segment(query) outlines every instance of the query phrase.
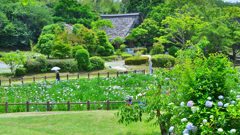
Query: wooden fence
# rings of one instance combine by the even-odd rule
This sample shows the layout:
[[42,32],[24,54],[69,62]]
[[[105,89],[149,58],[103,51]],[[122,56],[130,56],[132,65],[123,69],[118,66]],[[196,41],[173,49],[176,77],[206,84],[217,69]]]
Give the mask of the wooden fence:
[[[107,76],[108,78],[110,74],[116,74],[117,78],[120,74],[137,73],[140,73],[138,72],[145,74],[145,70],[133,70],[135,71],[130,71],[118,72],[120,71],[115,72],[99,73],[99,72],[94,74],[86,73],[88,74],[83,74],[71,75],[72,74],[68,75],[70,74],[60,76],[62,79],[62,77],[66,77],[67,80],[69,80],[69,77],[72,76],[76,76],[76,79],[79,79],[81,75],[82,76],[86,76],[87,75],[87,78],[90,79],[90,76],[93,75],[97,75],[97,77],[100,77],[101,74],[107,74]],[[46,82],[48,78],[54,78],[57,76],[43,76],[45,77],[41,77],[25,78],[17,78],[13,79],[9,78],[8,80],[0,80],[0,86],[2,86],[2,82],[8,82],[8,85],[11,85],[12,83],[12,81],[18,81],[22,83],[23,85],[24,81],[24,80],[28,80],[30,79],[33,81],[31,82],[36,82],[36,79],[44,79]]]
[[[90,110],[90,104],[96,104],[100,103],[103,104],[107,104],[107,110],[110,110],[110,103],[127,103],[127,101],[111,101],[107,100],[106,102],[90,102],[90,100],[86,101],[88,102],[72,102],[72,103],[68,101],[66,102],[68,103],[50,103],[49,101],[46,103],[31,103],[28,101],[25,103],[10,103],[6,102],[5,104],[0,104],[0,106],[6,105],[5,106],[5,113],[9,113],[9,110],[8,112],[9,105],[26,105],[26,112],[30,112],[29,105],[46,105],[47,107],[47,111],[50,111],[50,105],[56,105],[60,104],[63,105],[67,105],[67,110],[70,111],[71,109],[71,104],[87,104],[87,110]],[[132,101],[133,103],[137,103],[139,101]]]

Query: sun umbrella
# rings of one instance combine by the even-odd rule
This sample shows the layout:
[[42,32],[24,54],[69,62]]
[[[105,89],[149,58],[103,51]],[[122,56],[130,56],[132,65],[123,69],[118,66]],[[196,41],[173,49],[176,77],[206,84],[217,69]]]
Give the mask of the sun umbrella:
[[54,67],[51,69],[52,71],[59,70],[61,69],[58,67]]

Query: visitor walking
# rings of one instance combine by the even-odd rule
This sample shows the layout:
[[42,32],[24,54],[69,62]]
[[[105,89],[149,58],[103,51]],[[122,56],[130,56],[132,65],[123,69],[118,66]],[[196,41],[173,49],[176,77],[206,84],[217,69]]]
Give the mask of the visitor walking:
[[152,63],[150,57],[149,59],[149,66],[150,74],[152,74]]
[[127,106],[131,106],[132,104],[132,99],[130,97],[127,102]]
[[59,83],[60,79],[59,71],[58,70],[54,70],[56,71],[56,84]]

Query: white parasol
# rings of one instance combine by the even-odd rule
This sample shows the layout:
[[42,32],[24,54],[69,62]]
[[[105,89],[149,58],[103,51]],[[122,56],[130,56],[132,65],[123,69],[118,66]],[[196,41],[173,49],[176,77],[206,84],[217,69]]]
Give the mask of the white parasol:
[[53,71],[60,70],[60,68],[58,67],[54,67],[50,70]]

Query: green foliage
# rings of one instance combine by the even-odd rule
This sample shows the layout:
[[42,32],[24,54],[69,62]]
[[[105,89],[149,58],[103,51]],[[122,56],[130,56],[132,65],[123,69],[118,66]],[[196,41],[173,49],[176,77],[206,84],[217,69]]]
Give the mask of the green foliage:
[[78,66],[78,65],[77,61],[71,60],[48,60],[47,63],[47,71],[50,71],[52,67],[56,67],[54,66],[61,68],[61,70],[59,71],[64,72],[68,71],[70,72],[74,72],[79,71]]
[[148,53],[147,52],[147,48],[134,48],[134,53],[138,52],[139,51],[143,53],[144,54]]
[[132,36],[134,35],[130,34],[129,35],[125,37],[125,40],[129,42],[130,46],[130,47],[134,48],[134,42],[138,40],[134,39],[136,38]]
[[42,37],[42,35],[51,34],[55,34],[55,30],[57,29],[59,33],[62,33],[63,31],[59,25],[60,24],[49,24],[51,25],[47,25],[43,27],[41,34]]
[[16,74],[15,72],[16,76],[22,76],[26,75],[27,71],[27,69],[25,68],[19,67],[21,68],[17,68],[16,70]]
[[[132,30],[130,35],[133,35],[127,38],[130,38],[129,41],[132,37],[134,40],[132,41],[135,41],[139,39],[143,42],[144,42],[146,48],[145,36],[146,38],[149,34],[148,35],[148,30],[138,27],[136,28],[135,28]],[[136,44],[133,46],[137,47],[135,46],[139,46],[142,44]]]
[[55,56],[54,57],[62,59],[63,58],[70,55],[71,53],[71,44],[70,44],[67,42],[63,41],[60,36],[57,36],[52,45],[52,50],[51,55]]
[[121,44],[124,42],[122,38],[118,37],[117,37],[111,42],[116,45],[119,50]]
[[8,53],[3,54],[3,57],[0,58],[0,60],[4,62],[10,69],[12,73],[13,74],[14,74],[16,70],[20,65],[24,65],[25,63],[25,57],[23,53],[21,51],[19,54],[12,52]]
[[123,44],[119,46],[121,47],[120,48],[122,52],[124,52],[127,46],[128,45]]
[[141,12],[143,16],[143,18],[145,18],[149,17],[149,13],[151,12],[152,8],[153,7],[158,5],[159,4],[164,3],[164,0],[130,0],[126,7],[127,13],[134,13]]
[[35,2],[34,4],[30,4],[25,6],[18,2],[14,3],[8,3],[2,4],[0,1],[0,5],[5,5],[1,8],[0,6],[0,10],[5,13],[9,21],[8,25],[4,27],[4,34],[1,34],[0,37],[1,41],[0,46],[6,46],[4,47],[10,46],[14,46],[24,48],[28,48],[30,43],[29,40],[31,40],[36,43],[38,38],[41,33],[41,31],[44,26],[52,23],[52,14],[50,10],[46,5],[42,4],[39,2]]
[[53,34],[43,34],[45,35],[41,35],[38,40],[38,45],[37,43],[36,48],[40,50],[40,53],[48,56],[49,59],[49,56],[52,52],[52,47],[53,41],[55,37],[55,35]]
[[39,69],[40,67],[41,70],[39,71],[43,72],[47,71],[47,58],[44,56],[41,55],[37,57],[36,60],[36,61],[40,63]]
[[30,60],[27,60],[24,66],[27,70],[28,73],[36,73],[41,72],[41,67],[40,69],[41,65],[40,62],[37,61],[33,59],[28,59]]
[[117,49],[116,52],[117,55],[121,55],[122,54],[121,49]]
[[117,61],[119,59],[118,55],[110,55],[112,56],[100,57],[106,61],[110,61],[111,60],[112,61],[113,60]]
[[87,70],[90,64],[89,55],[88,51],[84,49],[81,49],[77,51],[75,55],[75,60],[77,60],[79,69],[82,70],[83,69]]
[[109,55],[113,54],[114,50],[114,48],[110,42],[108,42],[108,38],[105,32],[106,31],[101,30],[103,31],[97,31],[96,35],[97,35],[99,45],[98,52],[101,56],[111,56]]
[[173,47],[168,48],[168,52],[170,56],[171,55],[175,57],[176,57],[176,53],[177,53],[179,49],[175,46],[171,46]]
[[121,55],[122,59],[124,59],[132,57],[132,54],[122,53]]
[[91,70],[98,69],[104,69],[105,65],[105,61],[100,57],[98,57],[94,56],[96,57],[91,57],[90,60],[91,66]]
[[98,16],[96,13],[90,11],[90,9],[87,5],[83,5],[77,1],[75,0],[59,0],[59,2],[54,5],[54,19],[53,17],[54,22],[65,22],[68,24],[75,24],[77,23],[82,24],[87,27],[90,28],[91,28],[91,23],[95,20],[97,20]]
[[150,58],[147,57],[133,57],[125,59],[125,65],[138,65],[147,64],[148,63],[148,59]]
[[78,30],[82,28],[84,28],[86,27],[82,24],[77,24],[73,25],[73,28],[72,33],[76,35]]
[[92,24],[91,25],[93,30],[98,30],[105,27],[114,28],[114,25],[111,24],[113,23],[109,20],[102,19],[98,19],[97,21],[92,22]]
[[152,65],[154,67],[167,67],[174,66],[176,62],[176,60],[173,56],[169,55],[159,54],[161,55],[155,55],[151,57]]
[[159,42],[157,42],[153,44],[153,48],[150,53],[151,55],[160,54],[164,53],[165,49],[164,51],[164,46]]
[[75,59],[75,55],[78,50],[83,49],[84,49],[83,46],[74,46],[72,49],[72,55]]

